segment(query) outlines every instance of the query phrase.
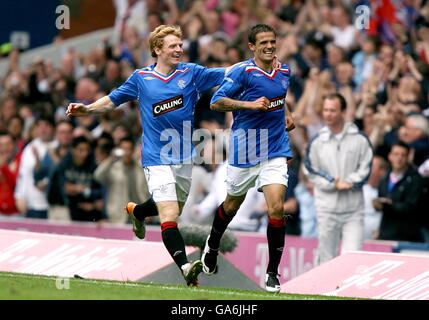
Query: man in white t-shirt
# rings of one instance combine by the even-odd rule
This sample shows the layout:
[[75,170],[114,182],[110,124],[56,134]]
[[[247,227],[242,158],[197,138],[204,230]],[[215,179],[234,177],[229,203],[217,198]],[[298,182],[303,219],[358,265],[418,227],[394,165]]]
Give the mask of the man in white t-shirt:
[[372,163],[371,173],[367,183],[363,187],[365,205],[364,228],[364,239],[375,239],[377,238],[382,215],[382,213],[374,208],[372,203],[374,199],[378,197],[378,187],[380,180],[385,174],[388,168],[388,164],[385,159],[379,156],[374,156]]
[[49,148],[54,148],[57,142],[53,141],[54,129],[54,122],[53,118],[41,117],[36,120],[36,138],[33,140],[24,148],[22,156],[15,192],[14,193],[18,210],[29,218],[39,218],[46,219],[49,205],[47,200],[46,189],[47,185],[42,183],[36,184],[34,177],[34,170],[40,163]]
[[338,46],[347,51],[351,49],[356,40],[355,38],[356,34],[356,30],[355,26],[351,23],[349,14],[346,8],[339,6],[335,6],[331,12],[333,25],[329,30],[330,35],[333,36],[334,44]]

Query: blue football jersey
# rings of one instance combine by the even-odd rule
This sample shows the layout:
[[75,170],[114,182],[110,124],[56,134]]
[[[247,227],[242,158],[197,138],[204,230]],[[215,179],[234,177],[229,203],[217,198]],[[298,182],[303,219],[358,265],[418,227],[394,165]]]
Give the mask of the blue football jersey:
[[285,127],[285,98],[289,84],[290,74],[289,66],[285,64],[269,73],[258,67],[252,58],[234,66],[225,78],[221,85],[212,98],[211,103],[214,103],[220,99],[226,97],[236,100],[247,101],[254,101],[263,96],[270,100],[269,111],[249,110],[233,110],[233,123],[229,151],[229,164],[238,167],[250,167],[256,165],[265,160],[277,157],[293,157],[289,144],[289,137]]
[[117,106],[127,101],[138,100],[140,108],[142,131],[142,162],[143,166],[170,164],[192,163],[193,152],[192,135],[194,124],[194,110],[201,93],[221,83],[224,77],[225,68],[208,68],[192,63],[180,63],[170,75],[164,76],[154,70],[155,64],[135,71],[121,86],[109,94],[111,101]]

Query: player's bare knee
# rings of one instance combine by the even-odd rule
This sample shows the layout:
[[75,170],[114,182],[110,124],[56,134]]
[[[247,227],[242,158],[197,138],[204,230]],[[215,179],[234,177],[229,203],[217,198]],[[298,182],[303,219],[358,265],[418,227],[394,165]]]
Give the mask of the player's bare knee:
[[238,202],[233,200],[228,200],[227,198],[223,204],[223,208],[226,215],[231,216],[235,215],[239,208],[241,203]]
[[223,204],[223,208],[225,213],[230,216],[234,216],[239,209],[245,198],[245,195],[239,196],[232,196],[228,194]]
[[160,213],[159,212],[160,221],[161,223],[168,222],[177,222],[177,220],[179,216],[179,212],[176,211],[178,210],[170,209],[172,210],[165,209],[164,212]]
[[284,214],[284,210],[282,201],[277,203],[275,203],[268,206],[268,214],[271,218],[278,219],[282,218]]
[[178,216],[177,214],[175,218],[172,214],[172,216],[162,217],[160,217],[160,222],[161,224],[167,222],[177,222],[177,216]]

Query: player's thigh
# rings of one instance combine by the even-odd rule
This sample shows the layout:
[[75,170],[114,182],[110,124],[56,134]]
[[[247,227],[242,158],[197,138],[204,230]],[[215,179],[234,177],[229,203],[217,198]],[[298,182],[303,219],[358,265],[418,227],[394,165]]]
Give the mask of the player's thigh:
[[268,213],[270,217],[280,218],[283,216],[284,212],[283,208],[285,195],[287,188],[284,184],[275,183],[273,184],[263,185],[262,189],[267,205],[268,209]]
[[161,202],[156,202],[156,204],[159,214],[160,222],[162,223],[170,221],[176,221],[179,215],[179,203],[176,201],[159,201]]
[[262,191],[262,188],[265,186],[276,184],[284,185],[287,189],[288,183],[288,172],[287,157],[278,157],[276,158],[272,158],[265,162],[260,165],[260,170],[256,184],[258,191]]
[[244,168],[227,165],[227,175],[226,179],[227,187],[227,194],[233,197],[240,197],[246,194],[249,189],[254,186],[259,173],[259,167],[254,167]]
[[180,165],[176,165],[172,166],[173,173],[176,183],[176,190],[177,200],[184,205],[188,197],[190,191],[192,180],[192,169],[193,165],[189,164],[184,164]]
[[153,199],[155,203],[162,202],[176,202],[178,201],[176,189],[176,180],[171,166],[163,165],[158,166],[152,166],[144,167],[144,170],[148,188],[148,190]]

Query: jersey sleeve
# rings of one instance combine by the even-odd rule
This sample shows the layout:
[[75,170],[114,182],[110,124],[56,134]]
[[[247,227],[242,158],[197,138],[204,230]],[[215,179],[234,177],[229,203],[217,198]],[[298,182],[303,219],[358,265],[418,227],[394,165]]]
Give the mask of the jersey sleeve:
[[215,103],[220,99],[225,97],[232,98],[236,98],[238,92],[242,91],[244,81],[243,77],[244,71],[241,67],[235,67],[227,74],[220,86],[213,96],[211,100],[211,104]]
[[198,90],[202,92],[208,90],[213,87],[220,85],[225,75],[225,68],[207,68],[197,64],[194,67],[194,81],[198,88]]
[[133,73],[120,87],[112,91],[109,95],[109,97],[113,103],[117,106],[129,101],[136,100],[139,98],[139,95],[137,79],[137,70],[133,72]]
[[292,77],[291,76],[291,72],[290,68],[288,64],[282,64],[281,66],[281,70],[285,72],[288,78]]

